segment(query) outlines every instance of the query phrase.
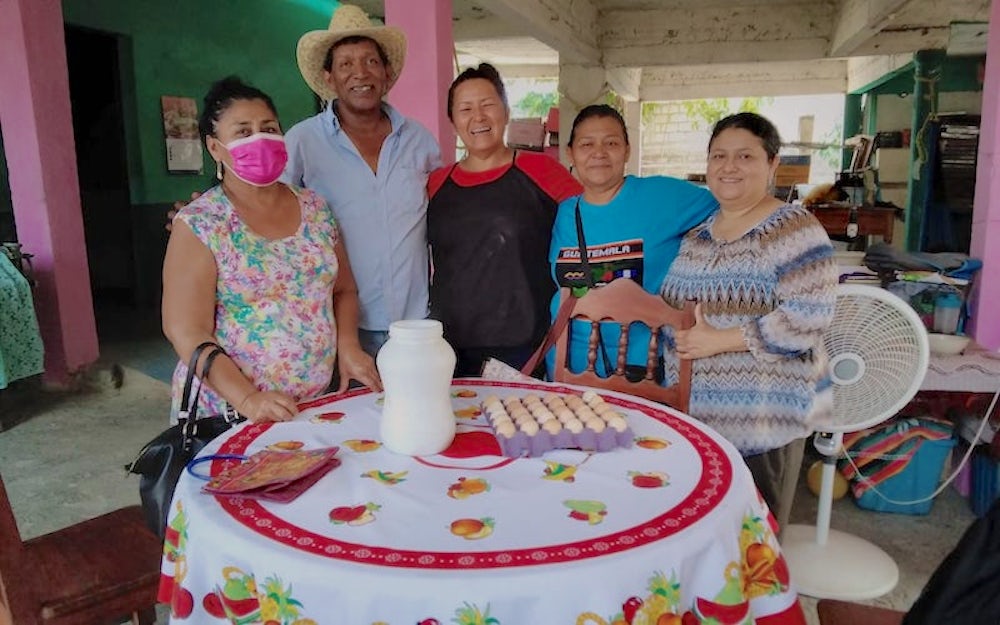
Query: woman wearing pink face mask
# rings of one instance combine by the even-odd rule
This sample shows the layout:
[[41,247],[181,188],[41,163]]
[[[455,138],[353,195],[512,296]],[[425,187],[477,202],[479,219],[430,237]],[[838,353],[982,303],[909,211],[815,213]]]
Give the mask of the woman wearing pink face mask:
[[206,96],[199,126],[208,151],[216,162],[218,184],[184,207],[175,219],[164,262],[162,315],[164,332],[181,358],[174,375],[172,416],[176,417],[187,361],[197,345],[213,341],[224,348],[228,357],[216,358],[198,402],[200,415],[220,414],[230,407],[253,422],[290,420],[297,412],[296,401],[323,393],[338,361],[342,391],[352,378],[379,391],[382,387],[373,360],[360,347],[357,330],[358,292],[333,214],[316,193],[277,182],[288,158],[273,102],[265,93],[232,77],[215,82]]

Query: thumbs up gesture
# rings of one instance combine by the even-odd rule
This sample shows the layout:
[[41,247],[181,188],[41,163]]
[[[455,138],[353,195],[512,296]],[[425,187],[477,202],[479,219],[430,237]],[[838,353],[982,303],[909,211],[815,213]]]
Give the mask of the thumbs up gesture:
[[740,327],[721,329],[714,326],[706,320],[702,308],[702,303],[698,302],[695,307],[695,325],[687,330],[675,330],[675,344],[678,357],[685,360],[703,358],[730,351],[748,351]]

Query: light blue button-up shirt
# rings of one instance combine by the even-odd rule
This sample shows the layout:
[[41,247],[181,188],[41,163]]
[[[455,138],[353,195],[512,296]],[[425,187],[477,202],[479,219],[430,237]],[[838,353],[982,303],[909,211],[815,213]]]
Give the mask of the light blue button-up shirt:
[[402,115],[388,104],[382,106],[393,126],[380,151],[377,174],[371,170],[340,125],[331,104],[322,112],[293,126],[285,135],[289,161],[281,181],[307,187],[320,194],[329,204],[338,222],[359,291],[360,307],[359,328],[371,331],[387,331],[391,322],[402,319],[422,319],[428,315],[428,251],[426,239],[427,179],[429,173],[441,165],[440,150],[433,136],[419,123]]

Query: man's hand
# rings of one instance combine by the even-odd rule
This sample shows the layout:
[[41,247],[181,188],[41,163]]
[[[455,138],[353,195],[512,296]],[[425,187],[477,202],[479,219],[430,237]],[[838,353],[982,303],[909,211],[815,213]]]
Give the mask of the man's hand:
[[[175,201],[172,208],[167,211],[166,216],[167,220],[164,228],[169,232],[172,231],[172,222],[177,213],[189,202]],[[190,201],[196,200],[202,194],[196,191],[191,194]]]
[[358,346],[351,346],[345,348],[339,347],[337,356],[340,382],[337,393],[342,393],[347,389],[351,379],[356,380],[376,392],[381,392],[383,389],[380,377],[373,358]]

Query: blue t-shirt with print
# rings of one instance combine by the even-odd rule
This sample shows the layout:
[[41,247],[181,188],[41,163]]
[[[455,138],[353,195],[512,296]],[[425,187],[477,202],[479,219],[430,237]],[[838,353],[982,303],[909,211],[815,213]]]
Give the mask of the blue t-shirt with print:
[[[587,285],[579,260],[580,254],[574,209],[579,205],[591,271],[597,286],[622,277],[636,280],[648,293],[657,294],[686,232],[703,221],[718,208],[718,204],[708,190],[682,180],[660,176],[640,178],[628,175],[617,195],[606,205],[593,205],[578,196],[563,201],[559,206],[553,229],[549,258],[554,278],[559,286],[581,287]],[[586,367],[589,327],[586,322],[573,322],[569,349],[571,370],[578,372]],[[627,363],[645,367],[650,331],[639,324],[630,331]],[[601,330],[609,362],[614,363],[619,331],[617,325],[605,323]],[[546,355],[547,367],[551,377],[555,355],[554,348]],[[551,302],[551,313],[553,320],[560,304],[558,291]],[[598,356],[596,369],[602,375],[606,375],[602,357]]]

